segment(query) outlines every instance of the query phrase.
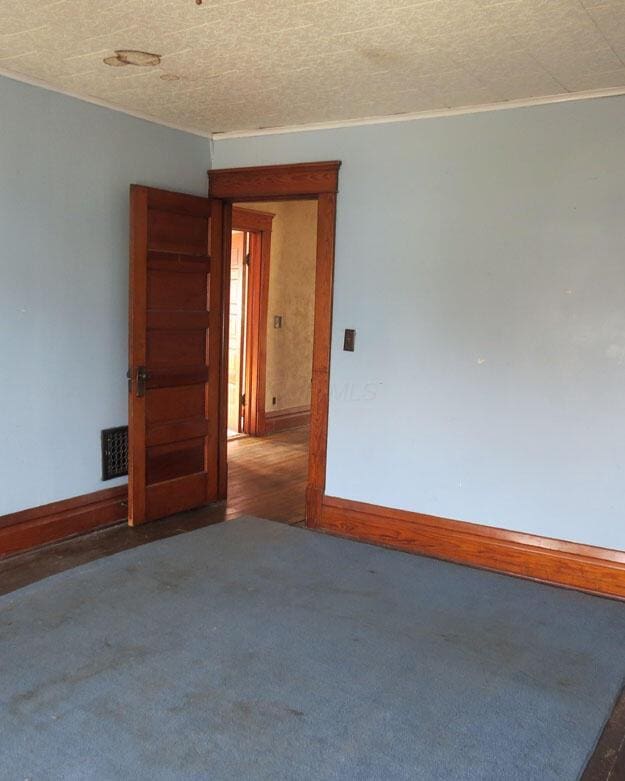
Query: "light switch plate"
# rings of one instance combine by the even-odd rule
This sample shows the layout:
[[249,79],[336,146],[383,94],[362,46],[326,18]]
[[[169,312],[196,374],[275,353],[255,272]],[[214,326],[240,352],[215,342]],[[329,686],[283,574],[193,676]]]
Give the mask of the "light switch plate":
[[355,333],[356,333],[354,329],[345,329],[344,336],[344,341],[343,350],[346,351],[354,352],[355,348]]

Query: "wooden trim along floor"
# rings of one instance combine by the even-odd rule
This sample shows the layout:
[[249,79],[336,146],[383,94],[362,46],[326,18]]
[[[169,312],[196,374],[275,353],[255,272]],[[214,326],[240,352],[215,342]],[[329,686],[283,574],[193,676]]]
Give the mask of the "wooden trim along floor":
[[[326,496],[322,501],[320,531],[464,564],[625,600],[625,552],[543,537]],[[0,517],[0,556],[5,556],[118,523],[127,517],[127,486],[119,486],[7,515]],[[306,429],[295,429],[294,436],[302,430],[301,437],[306,438]],[[235,476],[235,496],[241,491]]]
[[270,411],[265,413],[265,427],[266,433],[276,432],[308,425],[310,421],[310,406],[294,407],[276,411]]
[[320,530],[354,539],[468,565],[625,600],[625,552],[601,548],[427,515],[326,496],[322,502]]
[[[5,573],[11,571],[16,579],[14,588],[37,579],[82,562],[70,556],[65,564],[46,552],[66,546],[68,550],[90,549],[93,559],[104,554],[100,545],[106,544],[108,552],[113,552],[181,532],[248,514],[290,524],[303,522],[305,514],[305,493],[308,447],[308,430],[304,427],[264,437],[244,437],[228,443],[229,459],[230,489],[227,501],[212,504],[139,527],[119,526],[127,517],[127,485],[120,486],[0,517],[0,594]],[[48,571],[41,565],[41,561],[52,562],[55,569]],[[39,566],[31,570],[27,563],[31,559],[39,562]],[[97,535],[86,533],[98,531]]]
[[127,485],[115,487],[25,510],[0,517],[0,556],[11,554],[117,523],[127,518]]

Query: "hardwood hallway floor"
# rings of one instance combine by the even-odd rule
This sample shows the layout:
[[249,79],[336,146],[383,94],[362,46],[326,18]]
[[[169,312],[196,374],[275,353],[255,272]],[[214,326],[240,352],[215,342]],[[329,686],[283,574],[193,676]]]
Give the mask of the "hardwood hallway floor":
[[253,515],[281,522],[296,523],[305,520],[305,492],[307,472],[308,444],[308,428],[299,428],[259,438],[248,437],[232,440],[228,446],[229,468],[229,495],[225,514],[228,519],[245,515]]
[[0,594],[9,592],[43,578],[89,561],[156,540],[245,515],[252,515],[284,523],[295,524],[302,522],[305,516],[305,491],[308,449],[308,428],[300,428],[260,438],[245,437],[228,443],[229,475],[229,494],[227,502],[216,503],[193,511],[179,514],[135,528],[119,524],[82,536],[0,560]]

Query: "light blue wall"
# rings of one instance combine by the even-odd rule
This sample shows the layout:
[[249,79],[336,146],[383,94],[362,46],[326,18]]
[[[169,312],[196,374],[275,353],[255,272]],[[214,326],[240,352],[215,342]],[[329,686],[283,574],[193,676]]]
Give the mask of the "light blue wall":
[[0,77],[0,515],[114,485],[116,481],[100,482],[100,429],[127,423],[126,362],[127,358],[128,186],[134,182],[205,194],[210,145],[206,139],[175,131],[48,91]]
[[[215,167],[342,158],[338,219],[328,473],[328,494],[625,550],[625,101],[624,97],[434,120],[219,141],[214,144]],[[209,154],[208,141],[0,77],[0,515],[115,484],[100,482],[99,431],[126,422],[128,184],[135,182],[204,194]],[[357,328],[356,353],[340,351],[343,328]]]
[[[583,542],[625,549],[625,97],[403,123],[215,141],[214,167],[341,159],[336,265],[327,492],[332,495]],[[341,352],[342,330],[357,328],[356,353]]]

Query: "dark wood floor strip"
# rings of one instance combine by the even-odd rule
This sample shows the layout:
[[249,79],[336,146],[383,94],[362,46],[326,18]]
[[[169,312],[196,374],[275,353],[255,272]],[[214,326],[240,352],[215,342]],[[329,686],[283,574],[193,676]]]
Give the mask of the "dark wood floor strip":
[[0,560],[0,594],[9,592],[41,579],[87,562],[160,539],[245,515],[253,515],[290,524],[301,522],[305,516],[305,491],[308,445],[308,429],[300,428],[261,438],[242,438],[229,443],[229,496],[227,501],[206,506],[197,510],[178,514],[152,523],[133,528],[121,524]]
[[579,781],[623,781],[625,777],[625,687],[621,692],[613,709],[612,713],[605,726],[593,753]]

